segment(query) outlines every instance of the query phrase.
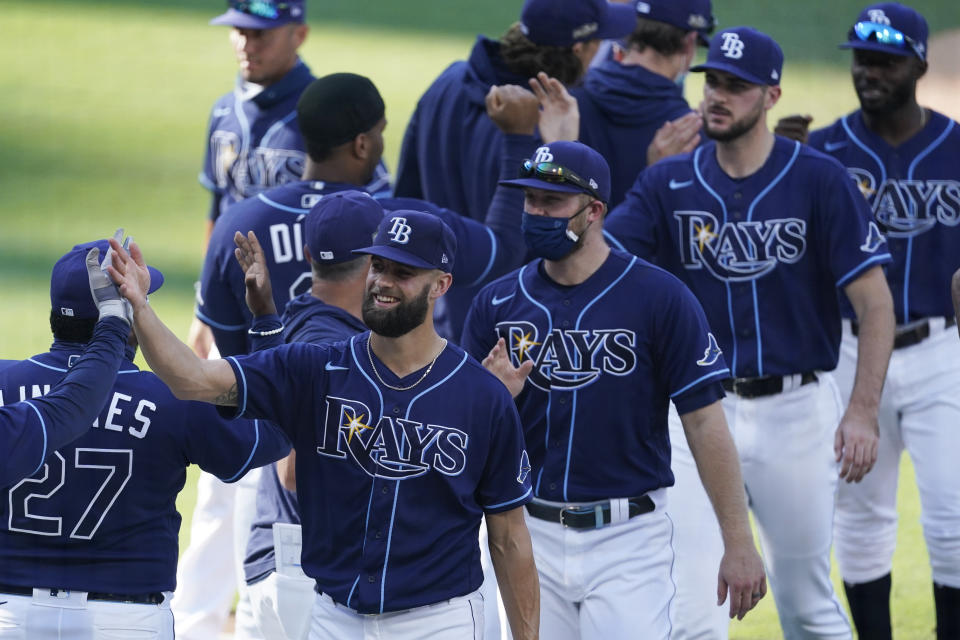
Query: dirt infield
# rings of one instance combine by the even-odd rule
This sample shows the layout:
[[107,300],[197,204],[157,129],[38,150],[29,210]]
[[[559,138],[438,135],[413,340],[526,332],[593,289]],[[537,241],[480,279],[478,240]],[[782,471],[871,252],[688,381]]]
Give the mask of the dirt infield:
[[932,108],[956,120],[960,120],[960,30],[952,30],[937,34],[929,40],[929,70],[918,86],[918,99],[921,104]]

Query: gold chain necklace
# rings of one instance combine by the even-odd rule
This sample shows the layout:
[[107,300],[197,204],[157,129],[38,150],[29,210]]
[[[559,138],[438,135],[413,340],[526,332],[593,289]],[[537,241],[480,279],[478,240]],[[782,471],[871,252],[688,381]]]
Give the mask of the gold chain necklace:
[[381,384],[393,390],[400,391],[406,391],[415,387],[423,381],[428,376],[437,360],[444,350],[447,345],[447,339],[443,340],[443,346],[431,362],[422,376],[417,381],[410,385],[405,387],[399,387],[391,385],[385,382],[378,372],[373,359],[370,344],[369,336],[366,348],[371,368]]

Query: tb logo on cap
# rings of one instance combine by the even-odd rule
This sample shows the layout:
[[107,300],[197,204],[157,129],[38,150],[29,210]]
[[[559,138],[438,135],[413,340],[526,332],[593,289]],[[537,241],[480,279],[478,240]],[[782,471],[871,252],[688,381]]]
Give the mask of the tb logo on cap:
[[872,9],[868,11],[868,16],[870,21],[875,23],[887,25],[891,25],[891,22],[882,9]]
[[535,155],[533,159],[534,163],[549,162],[553,161],[554,157],[547,146],[543,146],[536,150]]
[[740,39],[738,34],[734,32],[728,32],[720,34],[723,40],[723,42],[720,49],[727,58],[738,59],[743,56],[744,42]]
[[407,224],[407,219],[403,217],[393,217],[392,220],[393,224],[388,234],[393,242],[400,244],[407,244],[410,239],[410,235],[412,231],[412,227]]

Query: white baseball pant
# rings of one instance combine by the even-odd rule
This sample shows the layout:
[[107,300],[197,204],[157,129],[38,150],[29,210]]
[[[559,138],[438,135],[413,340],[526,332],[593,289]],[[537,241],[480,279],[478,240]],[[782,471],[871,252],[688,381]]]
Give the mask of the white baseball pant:
[[173,617],[170,608],[171,592],[164,593],[166,599],[160,604],[134,604],[88,600],[86,592],[75,591],[67,592],[62,591],[52,597],[50,589],[35,589],[33,596],[0,594],[0,640],[136,640],[140,638],[155,640],[174,640]]
[[675,590],[669,571],[675,556],[671,544],[673,526],[665,511],[666,491],[658,490],[649,494],[657,506],[654,511],[598,529],[574,529],[525,514],[540,580],[541,596],[540,638],[554,640],[635,640],[638,636],[648,640],[671,638],[670,604]]
[[[860,484],[840,484],[835,522],[836,554],[842,577],[851,584],[869,582],[890,573],[896,541],[898,519],[896,501],[900,459],[904,450],[912,457],[921,502],[921,519],[935,583],[960,589],[960,473],[956,470],[960,449],[960,346],[955,327],[944,327],[944,319],[931,319],[931,336],[918,344],[893,350],[879,412],[880,441],[877,463]],[[844,404],[849,400],[856,366],[857,340],[850,331],[849,323],[845,322],[837,378]]]
[[[738,450],[748,501],[757,526],[768,580],[776,604],[785,640],[817,639],[850,640],[852,631],[830,580],[830,551],[838,468],[833,451],[834,434],[841,416],[841,401],[832,374],[818,373],[819,381],[798,387],[795,376],[782,393],[756,398],[742,398],[731,393],[722,401],[726,417]],[[722,553],[719,528],[705,493],[688,492],[672,498],[669,510],[684,545],[677,547],[678,610],[714,611],[716,593],[699,588],[697,581],[709,570],[717,571]],[[677,620],[678,629],[673,638],[725,638],[727,624],[694,628],[687,626],[690,620],[712,621],[714,616],[704,615]],[[673,467],[679,482],[692,482],[688,465]],[[677,499],[697,500],[699,494],[702,504],[674,504]],[[686,447],[686,439],[672,440],[672,448]]]
[[484,607],[483,597],[478,590],[468,595],[457,597],[438,603],[407,610],[376,615],[360,614],[344,606],[337,604],[326,594],[317,594],[312,613],[309,640],[420,640],[426,638],[434,638],[446,640],[482,640]]

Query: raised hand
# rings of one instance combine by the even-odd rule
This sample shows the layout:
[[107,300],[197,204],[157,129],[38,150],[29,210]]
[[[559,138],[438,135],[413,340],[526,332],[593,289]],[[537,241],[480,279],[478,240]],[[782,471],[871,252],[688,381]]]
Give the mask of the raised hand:
[[[118,288],[111,279],[107,271],[112,263],[113,253],[109,249],[101,265],[100,260],[100,249],[95,247],[89,250],[85,260],[91,294],[99,312],[99,319],[112,316],[120,318],[132,325],[132,310],[122,297]],[[113,237],[116,243],[123,238],[123,228],[116,231]]]
[[532,360],[526,360],[518,367],[513,367],[504,339],[501,337],[482,362],[483,366],[492,373],[506,386],[512,397],[516,398],[522,391],[526,380],[534,364]]
[[536,77],[529,80],[530,86],[540,105],[539,126],[540,136],[544,143],[551,143],[559,140],[576,141],[579,137],[580,118],[577,99],[570,95],[563,83],[543,72],[539,72]]
[[702,115],[698,112],[692,111],[683,116],[667,123],[658,129],[647,151],[647,165],[651,166],[660,160],[678,154],[692,152],[700,142],[700,136],[699,132],[702,126]]
[[238,231],[234,235],[235,249],[235,256],[244,273],[244,282],[246,289],[246,303],[252,314],[256,317],[272,314],[276,314],[277,310],[273,298],[269,272],[263,250],[254,232],[250,230],[246,237]]
[[486,108],[488,116],[504,134],[533,135],[540,120],[540,103],[532,92],[516,85],[491,86],[485,100]]
[[792,115],[780,119],[777,124],[774,130],[775,134],[804,143],[808,142],[809,126],[813,119],[811,115]]

